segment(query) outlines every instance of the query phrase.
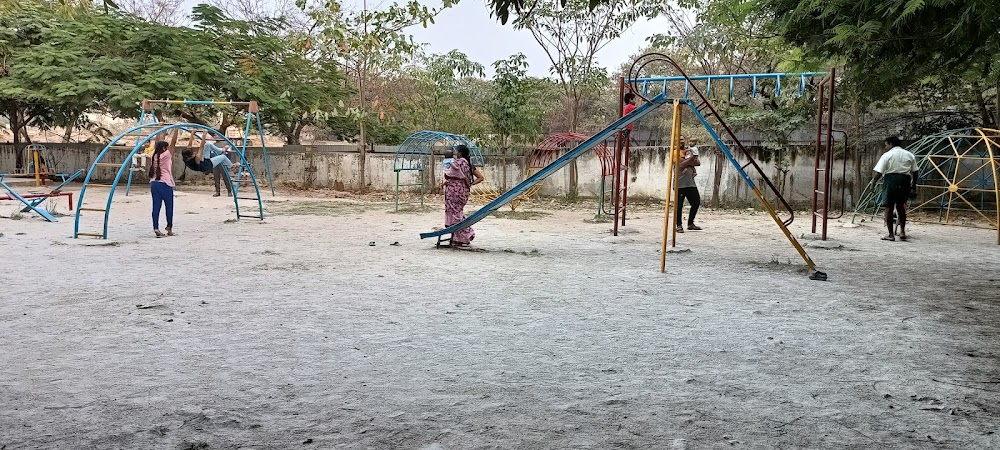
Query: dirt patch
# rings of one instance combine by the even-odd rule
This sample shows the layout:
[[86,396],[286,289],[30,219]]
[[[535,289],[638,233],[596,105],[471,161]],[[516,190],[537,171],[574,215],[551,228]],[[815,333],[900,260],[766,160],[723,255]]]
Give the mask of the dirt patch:
[[[994,230],[912,224],[913,242],[880,242],[881,225],[868,223],[852,229],[832,221],[829,236],[855,251],[809,251],[829,281],[809,281],[801,258],[767,215],[707,210],[698,217],[704,231],[678,234],[678,246],[693,251],[667,257],[666,274],[659,271],[662,207],[637,207],[615,237],[608,223],[586,223],[595,214],[593,202],[537,210],[547,214],[528,221],[489,217],[477,224],[473,250],[434,251],[435,240],[418,238],[442,221],[441,210],[393,215],[389,203],[293,197],[283,204],[343,203],[347,209],[220,225],[234,211],[206,191],[189,193],[177,205],[177,237],[157,240],[148,234],[149,200],[117,204],[108,232],[127,246],[48,245],[68,238],[71,222],[3,221],[3,295],[20,301],[0,301],[0,406],[0,446],[10,449],[121,448],[382,448],[447,449],[538,448],[555,449],[658,448],[999,448],[1000,394],[1000,304],[996,300],[1000,268],[983,263],[997,254]],[[796,237],[809,230],[808,220],[795,221],[791,231]],[[80,270],[52,270],[54,261]]]
[[359,205],[355,203],[347,203],[328,201],[307,201],[303,202],[288,202],[272,206],[269,211],[272,215],[293,216],[340,216],[361,213],[366,209],[363,205]]
[[535,220],[549,216],[551,216],[551,213],[539,211],[495,211],[490,215],[498,218],[516,220]]

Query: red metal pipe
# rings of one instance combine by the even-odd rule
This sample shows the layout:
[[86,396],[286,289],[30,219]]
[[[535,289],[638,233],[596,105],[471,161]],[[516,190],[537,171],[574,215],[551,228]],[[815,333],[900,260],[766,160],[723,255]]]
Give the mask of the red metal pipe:
[[819,184],[819,175],[822,147],[822,134],[825,87],[825,82],[820,82],[818,89],[817,100],[818,106],[815,154],[814,173],[814,186],[812,198],[811,219],[811,232],[816,234],[817,230],[818,196]]
[[835,101],[834,97],[836,69],[832,68],[830,74],[830,86],[828,107],[827,128],[827,144],[826,167],[824,174],[824,205],[822,221],[822,240],[826,241],[827,237],[828,214],[831,195],[831,177],[830,173],[833,162],[834,145],[832,136],[835,107]]
[[[616,141],[614,159],[613,192],[614,216],[613,235],[616,236],[618,235],[620,208],[620,194],[621,164],[623,133],[619,132],[616,136]],[[624,96],[625,92],[624,77],[619,77],[619,114],[622,118],[624,110]]]
[[626,218],[627,197],[629,178],[630,146],[630,134],[623,136],[623,149],[624,157],[623,178],[621,200],[621,225],[624,226]]

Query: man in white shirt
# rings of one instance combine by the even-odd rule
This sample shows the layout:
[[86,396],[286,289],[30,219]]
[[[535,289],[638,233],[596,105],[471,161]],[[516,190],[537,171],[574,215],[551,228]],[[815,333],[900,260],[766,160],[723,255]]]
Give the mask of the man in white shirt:
[[901,240],[906,240],[905,226],[906,218],[906,204],[909,196],[915,196],[918,176],[918,170],[916,158],[912,153],[902,148],[900,140],[895,136],[885,139],[885,145],[886,151],[880,158],[874,169],[873,186],[877,184],[880,178],[884,177],[883,185],[885,200],[883,205],[886,209],[885,214],[885,222],[889,234],[881,239],[895,242],[893,216],[894,209],[899,221],[900,231],[899,235]]

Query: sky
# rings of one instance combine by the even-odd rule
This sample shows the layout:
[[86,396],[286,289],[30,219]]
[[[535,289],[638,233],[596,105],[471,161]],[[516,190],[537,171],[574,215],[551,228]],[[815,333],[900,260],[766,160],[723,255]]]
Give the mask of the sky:
[[[529,63],[529,76],[549,77],[550,62],[528,30],[516,30],[511,24],[503,25],[489,15],[491,11],[485,0],[461,0],[458,4],[442,12],[428,28],[418,26],[408,29],[417,42],[426,44],[425,53],[443,54],[456,49],[468,55],[470,59],[483,65],[488,79],[493,75],[492,63],[518,53],[525,54]],[[666,19],[660,18],[652,21],[643,20],[636,23],[619,38],[607,44],[597,55],[597,63],[612,72],[645,47],[647,37],[667,31],[668,23]],[[340,0],[344,9],[361,9],[362,0]],[[368,0],[369,7],[391,4],[392,0]],[[429,7],[440,6],[440,0],[420,0]],[[203,1],[195,0],[185,0],[185,4],[188,8]],[[406,0],[395,0],[401,3]]]
[[[484,0],[461,0],[459,4],[441,13],[436,19],[436,23],[425,29],[419,26],[409,30],[417,41],[428,44],[425,51],[432,53],[445,53],[456,49],[468,55],[470,59],[486,66],[487,77],[492,77],[492,63],[518,53],[525,54],[530,65],[529,75],[541,77],[549,75],[550,61],[528,30],[516,30],[511,24],[501,25],[498,20],[490,16],[491,9]],[[597,55],[598,64],[612,71],[627,61],[645,46],[647,37],[667,31],[667,20],[662,18],[637,23],[616,40],[609,43]]]

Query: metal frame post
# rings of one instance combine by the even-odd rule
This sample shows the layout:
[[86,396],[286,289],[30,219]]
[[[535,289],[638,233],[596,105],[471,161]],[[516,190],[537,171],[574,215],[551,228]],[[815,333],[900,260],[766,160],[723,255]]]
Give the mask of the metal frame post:
[[832,68],[830,73],[829,84],[830,82],[829,94],[827,124],[827,143],[826,166],[824,173],[824,206],[822,214],[822,240],[827,240],[827,233],[831,194],[831,173],[833,162],[834,145],[833,138],[833,126],[835,107],[835,95],[836,69]]
[[[614,214],[613,235],[618,237],[619,227],[619,218],[621,214],[620,204],[621,198],[621,175],[622,163],[621,165],[623,141],[625,140],[624,133],[624,129],[616,134],[616,140],[614,156],[613,194]],[[624,105],[625,83],[624,77],[619,77],[619,116],[623,117]]]

